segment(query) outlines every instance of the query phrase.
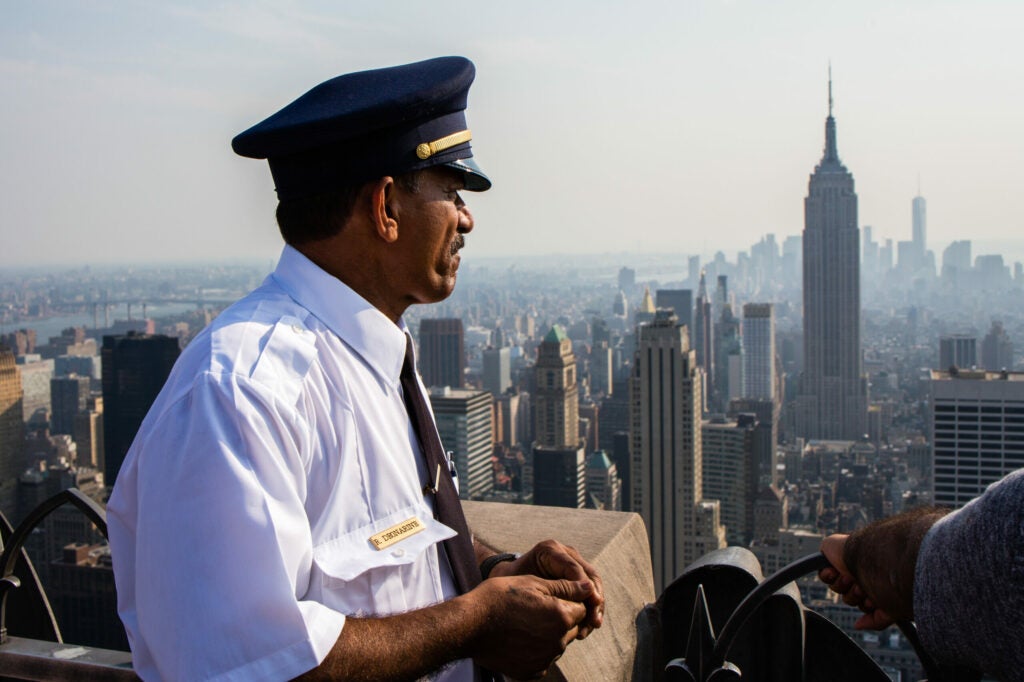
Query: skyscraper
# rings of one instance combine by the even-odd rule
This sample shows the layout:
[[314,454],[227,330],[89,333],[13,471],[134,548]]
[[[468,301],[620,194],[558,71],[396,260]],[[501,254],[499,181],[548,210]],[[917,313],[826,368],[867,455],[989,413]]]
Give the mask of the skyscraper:
[[571,342],[560,327],[554,325],[538,348],[538,357],[535,369],[536,386],[533,404],[536,426],[535,436],[537,445],[558,448],[575,447],[579,444],[578,389],[575,358]]
[[430,392],[430,399],[439,435],[444,448],[451,452],[459,479],[459,492],[462,499],[472,499],[490,492],[494,488],[491,461],[493,446],[492,395],[486,391],[476,391],[443,387],[433,387]]
[[617,473],[616,466],[602,449],[592,452],[586,463],[587,494],[595,507],[599,506],[607,511],[621,511],[621,491],[622,483]]
[[23,458],[24,442],[23,407],[22,403],[23,393],[20,374],[13,351],[4,345],[0,345],[0,510],[10,516],[14,512],[16,488],[18,477],[25,465]]
[[681,324],[687,327],[690,345],[693,346],[693,313],[692,290],[688,289],[658,289],[656,293],[656,307],[660,309],[672,309]]
[[702,424],[703,494],[720,502],[721,520],[726,529],[726,536],[730,545],[747,545],[754,536],[754,501],[758,490],[759,468],[755,453],[756,419],[752,414],[741,414],[735,422],[721,417],[716,417]]
[[829,82],[829,114],[826,121],[826,139],[823,157],[810,177],[808,195],[805,201],[805,228],[803,234],[804,368],[797,399],[797,436],[813,439],[859,439],[866,431],[867,399],[867,383],[861,372],[859,251],[860,242],[857,218],[857,199],[852,175],[840,161],[837,150],[835,119],[832,114],[831,76]]
[[694,317],[694,328],[690,335],[696,354],[696,363],[702,370],[704,386],[702,390],[702,400],[706,403],[709,398],[708,394],[714,383],[714,356],[713,329],[714,325],[711,302],[707,294],[705,272],[701,270]]
[[929,405],[933,438],[933,464],[934,504],[958,508],[981,494],[987,486],[1009,473],[1024,466],[1024,373],[987,372],[983,370],[959,370],[953,373],[935,369],[931,373],[931,398]]
[[973,335],[963,334],[940,335],[939,346],[939,358],[937,368],[941,370],[947,370],[954,365],[959,368],[971,368],[977,366],[977,339]]
[[418,363],[424,383],[428,386],[448,386],[462,389],[466,365],[463,326],[462,320],[458,318],[425,318],[420,321]]
[[982,366],[989,371],[999,371],[1005,369],[1012,369],[1014,365],[1013,354],[1013,344],[1000,321],[993,321],[990,330],[982,340]]
[[725,546],[724,530],[720,524],[720,509],[717,501],[704,501],[702,493],[702,449],[701,432],[703,373],[697,364],[695,351],[690,351],[684,330],[674,315],[660,310],[653,322],[637,327],[637,348],[629,388],[631,399],[631,508],[643,517],[649,534],[656,591],[660,591],[692,562],[707,552]]
[[180,352],[177,338],[165,336],[129,333],[125,336],[104,336],[102,351],[102,376],[104,413],[105,483],[113,486],[120,468],[142,422],[164,384]]
[[[742,366],[743,346],[741,336],[741,322],[733,313],[731,303],[725,302],[721,307],[714,328],[714,372],[713,399],[709,401],[713,411],[724,413],[730,400],[743,397],[743,383]],[[720,277],[720,285],[724,278]]]
[[511,385],[511,352],[508,347],[486,348],[482,355],[483,381],[483,388],[496,396],[505,392]]
[[744,398],[771,400],[776,397],[775,348],[775,323],[773,306],[769,303],[746,303],[743,308],[743,350]]
[[571,342],[560,327],[553,326],[538,348],[538,357],[535,369],[535,393],[533,399],[535,426],[535,440],[533,452],[534,504],[570,507],[583,507],[586,501],[585,444],[579,436],[579,403],[576,364]]
[[926,201],[922,196],[918,195],[912,199],[912,240],[917,269],[924,267],[926,263],[926,256],[927,248],[926,239],[927,235],[926,230]]
[[71,375],[66,377],[55,377],[51,379],[51,433],[55,435],[60,434],[74,435],[75,431],[75,422],[77,415],[87,409],[90,387],[90,379],[86,376]]

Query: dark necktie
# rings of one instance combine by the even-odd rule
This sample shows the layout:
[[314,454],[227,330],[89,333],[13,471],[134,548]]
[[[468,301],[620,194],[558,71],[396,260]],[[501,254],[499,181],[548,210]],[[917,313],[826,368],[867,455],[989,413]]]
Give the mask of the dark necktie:
[[426,462],[430,486],[436,486],[434,507],[437,520],[456,531],[457,535],[443,542],[459,593],[465,593],[477,586],[481,579],[469,530],[434,422],[416,378],[411,338],[407,335],[407,347],[400,378],[406,408]]

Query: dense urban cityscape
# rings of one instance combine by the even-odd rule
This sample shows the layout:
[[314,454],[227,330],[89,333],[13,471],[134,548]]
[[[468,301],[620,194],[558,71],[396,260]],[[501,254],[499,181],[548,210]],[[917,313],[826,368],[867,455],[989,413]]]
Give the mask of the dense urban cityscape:
[[[1024,267],[997,254],[974,254],[969,234],[936,253],[927,240],[926,197],[908,197],[908,240],[881,238],[858,220],[853,176],[840,161],[835,121],[829,110],[823,157],[810,178],[802,235],[767,235],[729,260],[723,251],[706,260],[687,253],[688,227],[661,254],[479,260],[468,255],[454,294],[443,303],[415,308],[407,314],[443,444],[452,451],[464,499],[639,512],[648,528],[657,592],[705,553],[728,544],[750,547],[768,573],[816,549],[825,534],[848,531],[925,502],[960,507],[1006,473],[1024,465],[1024,382],[1013,340],[1024,338]],[[0,273],[0,509],[14,526],[40,501],[72,485],[103,503],[138,427],[181,349],[228,304],[259,284],[273,265],[81,268]],[[28,549],[69,640],[106,648],[127,648],[114,608],[109,552],[89,523],[68,509],[49,518]],[[856,635],[897,680],[916,674],[916,658],[897,636]],[[852,633],[853,611],[828,599],[822,584],[803,583],[804,599]]]

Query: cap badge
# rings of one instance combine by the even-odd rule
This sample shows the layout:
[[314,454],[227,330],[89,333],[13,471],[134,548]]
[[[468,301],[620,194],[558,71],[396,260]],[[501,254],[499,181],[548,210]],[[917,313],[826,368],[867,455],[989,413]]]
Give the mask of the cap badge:
[[419,159],[425,160],[442,151],[463,143],[468,142],[473,138],[470,130],[464,130],[441,138],[432,142],[424,143],[419,144],[416,148],[416,154]]

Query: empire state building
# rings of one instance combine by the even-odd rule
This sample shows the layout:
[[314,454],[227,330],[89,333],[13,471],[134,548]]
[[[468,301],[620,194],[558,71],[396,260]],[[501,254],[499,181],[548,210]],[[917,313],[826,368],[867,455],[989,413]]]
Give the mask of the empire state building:
[[854,178],[838,157],[830,75],[829,82],[829,103],[824,154],[810,178],[808,194],[805,200],[805,226],[803,234],[804,367],[797,399],[797,435],[808,439],[858,440],[866,433],[867,383],[862,374],[860,331],[859,233]]

